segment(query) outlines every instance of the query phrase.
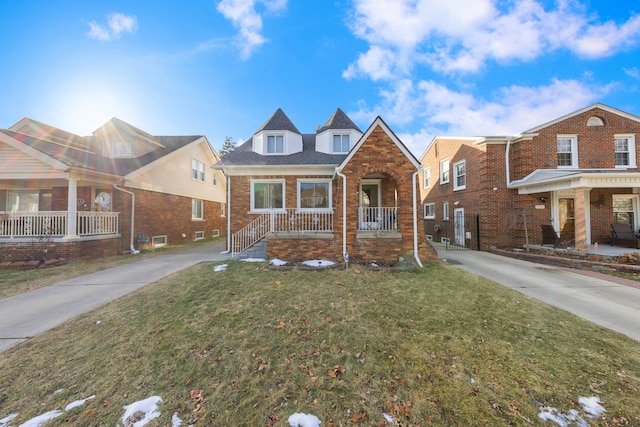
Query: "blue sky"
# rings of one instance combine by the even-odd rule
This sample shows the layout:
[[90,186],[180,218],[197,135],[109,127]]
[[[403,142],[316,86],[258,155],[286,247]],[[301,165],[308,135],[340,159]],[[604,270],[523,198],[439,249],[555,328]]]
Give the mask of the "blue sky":
[[25,116],[85,136],[115,116],[155,135],[205,135],[218,150],[227,135],[242,143],[278,108],[282,108],[302,133],[312,133],[340,106],[364,131],[379,114],[416,155],[420,155],[435,135],[512,135],[597,102],[640,116],[640,2],[623,0],[496,1],[488,0],[204,0],[177,1],[21,0],[0,3],[0,50],[4,53],[0,77],[3,95],[0,105],[0,127],[8,127]]

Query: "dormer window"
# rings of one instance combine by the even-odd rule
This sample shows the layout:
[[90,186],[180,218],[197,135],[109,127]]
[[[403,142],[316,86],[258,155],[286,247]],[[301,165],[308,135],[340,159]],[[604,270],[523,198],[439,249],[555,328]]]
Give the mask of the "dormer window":
[[132,157],[132,147],[130,142],[122,141],[117,142],[112,142],[112,157]]
[[350,148],[350,139],[349,134],[333,134],[333,153],[345,153],[349,152]]
[[284,135],[267,135],[267,154],[284,154]]

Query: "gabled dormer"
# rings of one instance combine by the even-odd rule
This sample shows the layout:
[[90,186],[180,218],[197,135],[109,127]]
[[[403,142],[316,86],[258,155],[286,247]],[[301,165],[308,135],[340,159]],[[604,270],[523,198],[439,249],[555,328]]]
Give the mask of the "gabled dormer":
[[363,133],[339,107],[324,125],[318,129],[316,136],[316,151],[328,154],[344,154],[348,153],[361,137]]
[[252,151],[262,155],[287,155],[302,152],[303,146],[302,135],[280,107],[258,130],[253,137]]
[[117,118],[112,119],[93,132],[91,139],[96,146],[102,146],[102,155],[111,158],[133,158],[141,156],[159,148],[166,148],[150,134]]

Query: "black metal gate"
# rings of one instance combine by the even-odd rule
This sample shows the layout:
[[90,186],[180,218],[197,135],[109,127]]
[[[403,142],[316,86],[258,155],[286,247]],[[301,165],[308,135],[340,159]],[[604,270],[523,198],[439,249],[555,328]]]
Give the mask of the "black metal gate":
[[443,233],[446,237],[445,242],[446,246],[446,250],[480,250],[481,246],[480,229],[480,215],[468,213],[454,213],[454,217],[450,220],[444,222]]

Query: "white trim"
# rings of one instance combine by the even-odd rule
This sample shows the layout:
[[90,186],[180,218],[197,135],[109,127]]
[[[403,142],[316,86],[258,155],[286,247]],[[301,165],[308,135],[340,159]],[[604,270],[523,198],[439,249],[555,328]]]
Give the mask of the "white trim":
[[[315,211],[332,211],[333,207],[332,194],[332,179],[328,178],[312,179],[314,178],[302,178],[297,180],[297,209],[304,212]],[[300,198],[300,183],[328,184],[328,206],[325,208],[302,208],[300,205],[301,196]]]
[[[151,240],[152,248],[160,247],[162,246],[166,246],[168,243],[168,239],[166,235],[161,235],[157,236],[152,236]],[[156,239],[160,239],[165,240],[161,243],[156,243]]]
[[596,103],[584,108],[560,117],[531,129],[530,129],[523,133],[534,133],[540,130],[563,121],[567,119],[581,114],[588,111],[593,110],[597,108],[622,117],[638,122],[640,122],[640,117],[625,112],[608,106],[600,103]]
[[[579,167],[578,160],[579,159],[578,154],[578,135],[572,134],[558,134],[556,138],[556,163],[558,169],[576,169]],[[557,150],[557,141],[562,139],[569,139],[571,146],[571,165],[559,165],[557,161],[557,154],[559,153]]]
[[[453,170],[454,174],[453,181],[453,190],[455,191],[462,190],[466,189],[467,176],[466,169],[466,160],[460,160],[462,161],[455,162],[453,165]],[[462,165],[460,164],[464,165],[464,175],[465,181],[464,185],[458,185],[458,179],[459,175],[457,173],[457,166]]]
[[[250,213],[261,213],[273,211],[285,211],[286,205],[286,183],[284,179],[252,179],[250,182]],[[282,184],[282,207],[278,208],[255,208],[255,203],[254,184],[257,183],[278,183]]]
[[442,206],[442,211],[443,221],[448,221],[450,217],[449,203],[448,202],[444,202]]
[[[426,219],[434,219],[436,218],[435,211],[435,203],[431,202],[432,203],[425,203],[423,206],[423,218]],[[432,214],[431,215],[427,215],[426,209],[427,207],[431,207]]]
[[[192,221],[199,221],[204,220],[204,200],[195,198],[192,198],[192,215],[191,217]],[[200,211],[201,216],[194,216],[194,202],[199,202],[201,207],[201,213]]]
[[[441,185],[446,184],[450,182],[450,168],[451,170],[450,160],[447,158],[439,161],[439,184]],[[446,169],[442,166],[446,163]],[[446,176],[446,181],[445,178],[445,172],[448,172]]]
[[615,155],[615,139],[628,139],[628,147],[629,165],[615,165],[615,169],[635,168],[637,167],[636,160],[636,153],[635,134],[614,134],[614,157]]
[[425,167],[423,170],[423,188],[426,189],[431,188],[431,171],[430,167]]

